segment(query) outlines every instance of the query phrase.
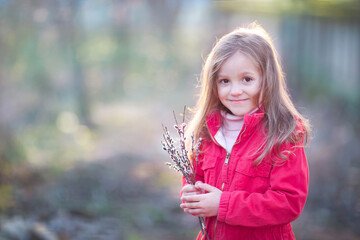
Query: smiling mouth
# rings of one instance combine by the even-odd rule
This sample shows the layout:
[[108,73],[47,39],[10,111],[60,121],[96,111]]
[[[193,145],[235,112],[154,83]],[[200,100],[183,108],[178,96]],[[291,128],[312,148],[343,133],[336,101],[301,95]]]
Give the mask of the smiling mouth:
[[244,99],[232,100],[230,99],[229,101],[234,103],[243,102],[249,99]]

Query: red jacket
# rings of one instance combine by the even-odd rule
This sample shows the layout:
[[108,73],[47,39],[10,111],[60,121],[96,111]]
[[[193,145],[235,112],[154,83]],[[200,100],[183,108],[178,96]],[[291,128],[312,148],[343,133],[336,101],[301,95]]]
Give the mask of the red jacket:
[[[210,239],[244,239],[248,240],[255,239],[264,240],[269,239],[295,239],[290,223],[299,216],[305,204],[308,190],[308,166],[302,142],[295,147],[291,145],[282,146],[281,150],[289,150],[293,152],[287,161],[281,165],[273,164],[269,156],[264,159],[261,164],[256,167],[252,163],[260,153],[254,155],[265,137],[261,127],[262,123],[263,113],[257,113],[250,115],[245,115],[243,128],[236,141],[230,154],[227,154],[226,150],[217,143],[214,137],[221,125],[221,118],[217,111],[207,116],[207,127],[212,137],[211,141],[202,140],[202,148],[205,152],[198,163],[196,179],[214,186],[223,191],[220,201],[218,215],[217,217],[206,218],[206,226]],[[204,239],[199,232],[198,239]]]

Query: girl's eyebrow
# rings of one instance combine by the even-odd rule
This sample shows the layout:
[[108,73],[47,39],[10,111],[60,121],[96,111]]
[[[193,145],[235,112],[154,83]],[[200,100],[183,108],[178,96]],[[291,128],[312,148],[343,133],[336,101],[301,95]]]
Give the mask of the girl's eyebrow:
[[240,74],[247,75],[255,75],[255,73],[253,72],[243,72]]
[[[246,72],[242,72],[238,75],[255,75],[255,73],[254,72],[244,71]],[[217,77],[219,78],[224,77],[229,77],[227,75],[219,73]]]

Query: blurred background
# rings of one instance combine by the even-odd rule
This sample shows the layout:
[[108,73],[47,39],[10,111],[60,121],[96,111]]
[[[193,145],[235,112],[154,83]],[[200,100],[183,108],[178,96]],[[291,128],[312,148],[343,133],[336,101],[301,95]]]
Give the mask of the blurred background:
[[0,0],[0,239],[77,239],[131,240],[154,239],[193,239],[199,228],[197,220],[183,213],[179,206],[180,175],[163,164],[169,160],[161,145],[162,123],[170,127],[174,122],[172,112],[182,113],[184,105],[191,107],[195,105],[199,75],[203,62],[217,38],[239,26],[245,26],[256,20],[270,33],[281,56],[292,98],[301,113],[310,119],[313,129],[311,146],[306,149],[310,170],[310,188],[308,200],[302,215],[293,225],[297,239],[360,239],[360,66],[360,2],[356,0],[262,0],[253,1],[167,0],[56,0]]

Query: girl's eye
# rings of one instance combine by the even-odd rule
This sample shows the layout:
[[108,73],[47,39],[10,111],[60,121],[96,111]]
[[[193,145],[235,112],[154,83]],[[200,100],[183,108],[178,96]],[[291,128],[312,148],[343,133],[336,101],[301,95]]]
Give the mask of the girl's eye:
[[219,83],[224,84],[229,83],[229,80],[227,79],[221,79],[219,82]]
[[243,81],[247,83],[251,81],[252,79],[249,77],[245,77],[244,76]]

